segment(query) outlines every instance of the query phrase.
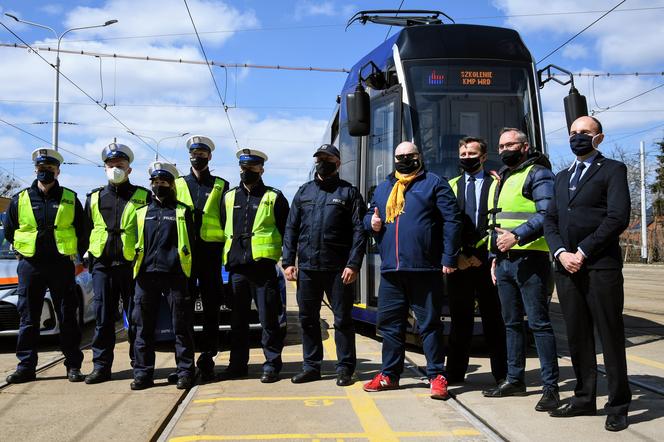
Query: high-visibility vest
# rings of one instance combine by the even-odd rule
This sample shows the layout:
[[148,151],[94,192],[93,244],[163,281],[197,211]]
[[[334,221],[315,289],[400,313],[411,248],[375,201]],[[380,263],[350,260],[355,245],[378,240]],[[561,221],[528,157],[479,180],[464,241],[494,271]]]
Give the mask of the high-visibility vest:
[[[66,188],[62,187],[62,194],[54,222],[53,230],[56,246],[59,253],[66,256],[72,256],[77,254],[77,237],[73,222],[75,215],[75,204],[76,194],[72,191]],[[18,202],[18,217],[19,227],[15,232],[13,245],[15,250],[25,257],[33,257],[36,250],[36,243],[38,232],[38,226],[33,211],[28,189],[24,189],[19,195]]]
[[[458,182],[464,175],[460,175],[453,178],[448,181],[448,182],[452,189],[456,197],[458,197]],[[489,238],[489,233],[480,239],[473,247],[478,248],[486,244]],[[492,174],[485,173],[485,180],[487,176],[494,182],[491,184],[495,184],[496,179]],[[491,191],[490,193],[488,201],[492,201],[492,197],[493,193]]]
[[[491,211],[495,224],[501,228],[510,231],[529,220],[537,214],[535,202],[523,196],[522,190],[528,175],[534,164],[511,174],[502,183],[499,195],[495,196],[498,180],[494,181],[489,191],[489,203],[493,202]],[[548,245],[542,235],[539,238],[524,245],[514,245],[511,250],[549,251]]]
[[[213,187],[206,201],[203,211],[201,228],[199,233],[201,239],[207,242],[223,242],[225,239],[223,229],[221,225],[220,204],[224,187],[224,181],[220,178],[216,177]],[[178,177],[175,182],[176,186],[176,197],[179,201],[188,206],[193,212],[195,208],[186,180],[182,177]]]
[[[128,261],[133,261],[136,253],[137,232],[136,217],[136,210],[140,207],[146,205],[148,193],[146,189],[137,188],[125,206],[122,213],[120,225],[120,237],[123,248],[123,256]],[[90,236],[89,252],[98,259],[102,254],[108,238],[108,233],[107,226],[99,209],[99,199],[100,189],[93,192],[90,196],[90,210],[93,223],[93,227]]]
[[[178,254],[182,270],[187,277],[191,276],[192,259],[191,250],[185,216],[186,212],[186,206],[177,204],[176,209],[176,222],[178,242]],[[134,279],[138,274],[144,258],[145,250],[145,238],[144,234],[145,222],[148,206],[143,206],[136,211],[136,216],[138,232],[138,237],[136,251],[136,260],[134,264]]]
[[[266,258],[277,261],[281,258],[282,237],[276,226],[276,221],[274,213],[274,206],[278,194],[273,190],[267,189],[259,204],[253,224],[251,236],[251,244],[252,256],[255,261],[261,258]],[[234,236],[233,223],[233,216],[235,196],[237,189],[236,187],[225,194],[224,201],[226,212],[226,222],[224,230],[226,232],[227,240],[224,245],[223,256],[223,263],[228,263],[228,254],[231,248]]]

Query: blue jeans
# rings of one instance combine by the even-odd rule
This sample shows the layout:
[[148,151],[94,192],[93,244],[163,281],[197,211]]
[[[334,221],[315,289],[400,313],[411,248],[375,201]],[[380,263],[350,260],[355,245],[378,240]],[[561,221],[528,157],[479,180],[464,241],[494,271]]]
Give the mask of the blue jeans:
[[443,326],[441,319],[442,273],[434,271],[412,272],[398,271],[382,273],[379,291],[377,329],[383,338],[382,351],[382,373],[394,380],[398,380],[404,368],[405,346],[405,338],[409,307],[414,312],[427,363],[427,374],[430,379],[444,373]]
[[552,273],[548,253],[540,252],[517,252],[512,256],[498,255],[496,263],[496,279],[506,330],[508,369],[508,382],[525,382],[526,342],[526,324],[523,314],[527,315],[529,327],[533,333],[541,368],[541,378],[543,387],[557,389],[559,371],[555,338],[548,311],[548,296]]

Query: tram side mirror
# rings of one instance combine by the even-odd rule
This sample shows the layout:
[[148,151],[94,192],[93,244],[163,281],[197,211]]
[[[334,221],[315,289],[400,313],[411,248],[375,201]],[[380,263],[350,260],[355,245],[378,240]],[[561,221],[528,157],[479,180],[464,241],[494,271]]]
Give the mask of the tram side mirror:
[[350,94],[347,94],[346,99],[348,122],[349,135],[356,137],[369,135],[370,131],[370,101],[369,94],[363,89],[361,85],[358,85],[354,93]]
[[573,122],[578,118],[582,116],[587,116],[588,113],[586,97],[580,94],[576,88],[572,86],[568,95],[564,99],[564,106],[566,118],[568,133]]

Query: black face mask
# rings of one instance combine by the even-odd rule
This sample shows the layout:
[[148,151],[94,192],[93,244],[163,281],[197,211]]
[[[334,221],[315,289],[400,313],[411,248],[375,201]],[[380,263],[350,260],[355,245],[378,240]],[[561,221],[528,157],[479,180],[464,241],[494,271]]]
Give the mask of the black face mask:
[[323,178],[329,177],[335,173],[337,169],[336,164],[332,162],[326,161],[320,161],[316,163],[316,171],[319,176]]
[[53,183],[55,180],[55,174],[53,171],[47,170],[40,170],[37,174],[37,180],[43,184],[47,185]]
[[523,156],[523,152],[520,150],[505,150],[500,154],[501,160],[506,166],[511,167],[518,165],[521,160]]
[[395,163],[395,168],[399,173],[407,175],[412,173],[419,169],[421,164],[419,159],[411,158],[407,158]]
[[480,157],[469,157],[465,158],[459,158],[459,166],[466,172],[470,173],[475,171],[481,166]]
[[260,173],[249,170],[243,170],[240,175],[240,178],[242,182],[246,185],[252,185],[256,183],[260,178]]
[[169,199],[173,196],[173,192],[171,188],[169,187],[157,185],[153,185],[152,187],[152,191],[157,198],[162,201]]
[[208,165],[209,160],[208,158],[200,157],[191,157],[190,160],[192,166],[195,170],[200,171],[205,169]]
[[570,145],[571,149],[575,155],[579,156],[583,156],[588,154],[594,149],[592,141],[594,137],[590,135],[579,133],[570,136]]

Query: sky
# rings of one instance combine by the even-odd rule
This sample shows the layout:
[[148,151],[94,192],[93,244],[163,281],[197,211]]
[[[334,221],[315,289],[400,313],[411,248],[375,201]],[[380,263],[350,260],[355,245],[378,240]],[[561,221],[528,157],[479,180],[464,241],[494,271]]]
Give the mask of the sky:
[[[216,143],[210,170],[237,185],[239,172],[235,155],[236,143],[207,66],[92,57],[61,54],[61,72],[75,82],[90,98],[62,78],[60,84],[60,150],[68,164],[62,165],[60,183],[75,190],[81,196],[106,182],[99,154],[115,138],[135,151],[132,182],[147,186],[147,165],[154,159],[157,142],[162,156],[176,163],[181,172],[188,172],[188,154],[182,133],[204,134]],[[187,0],[209,60],[221,62],[346,69],[399,29],[376,25],[354,25],[345,30],[345,23],[358,9],[396,9],[402,1],[268,0]],[[664,0],[629,0],[537,66],[553,63],[574,72],[612,73],[611,77],[577,77],[574,82],[605,127],[604,151],[617,145],[636,155],[640,140],[645,141],[647,150],[654,153],[654,142],[664,137],[664,86],[621,104],[626,100],[664,83]],[[212,67],[239,146],[262,150],[269,156],[264,177],[266,184],[280,188],[289,199],[308,177],[315,148],[319,146],[345,78],[345,73]],[[115,18],[119,23],[106,27],[69,32],[63,39],[61,49],[190,60],[204,60],[183,0],[101,0],[60,2],[20,0],[0,2],[1,21],[31,46],[55,46],[52,32],[16,22],[3,13],[49,26],[60,32],[72,27],[92,26]],[[402,9],[441,9],[460,23],[508,27],[517,30],[537,61],[617,4],[620,0],[499,0],[433,1],[403,0]],[[23,49],[0,47],[0,118],[50,142],[55,71],[37,55]],[[30,152],[47,144],[0,121],[0,172],[13,173],[24,186],[35,178]],[[555,164],[573,160],[567,140],[562,100],[569,88],[550,83],[541,90],[548,153]],[[16,37],[0,26],[0,43],[20,43]],[[93,101],[97,101],[145,142],[137,138]],[[38,52],[52,64],[54,53]],[[615,75],[616,73],[659,73],[659,75]]]

